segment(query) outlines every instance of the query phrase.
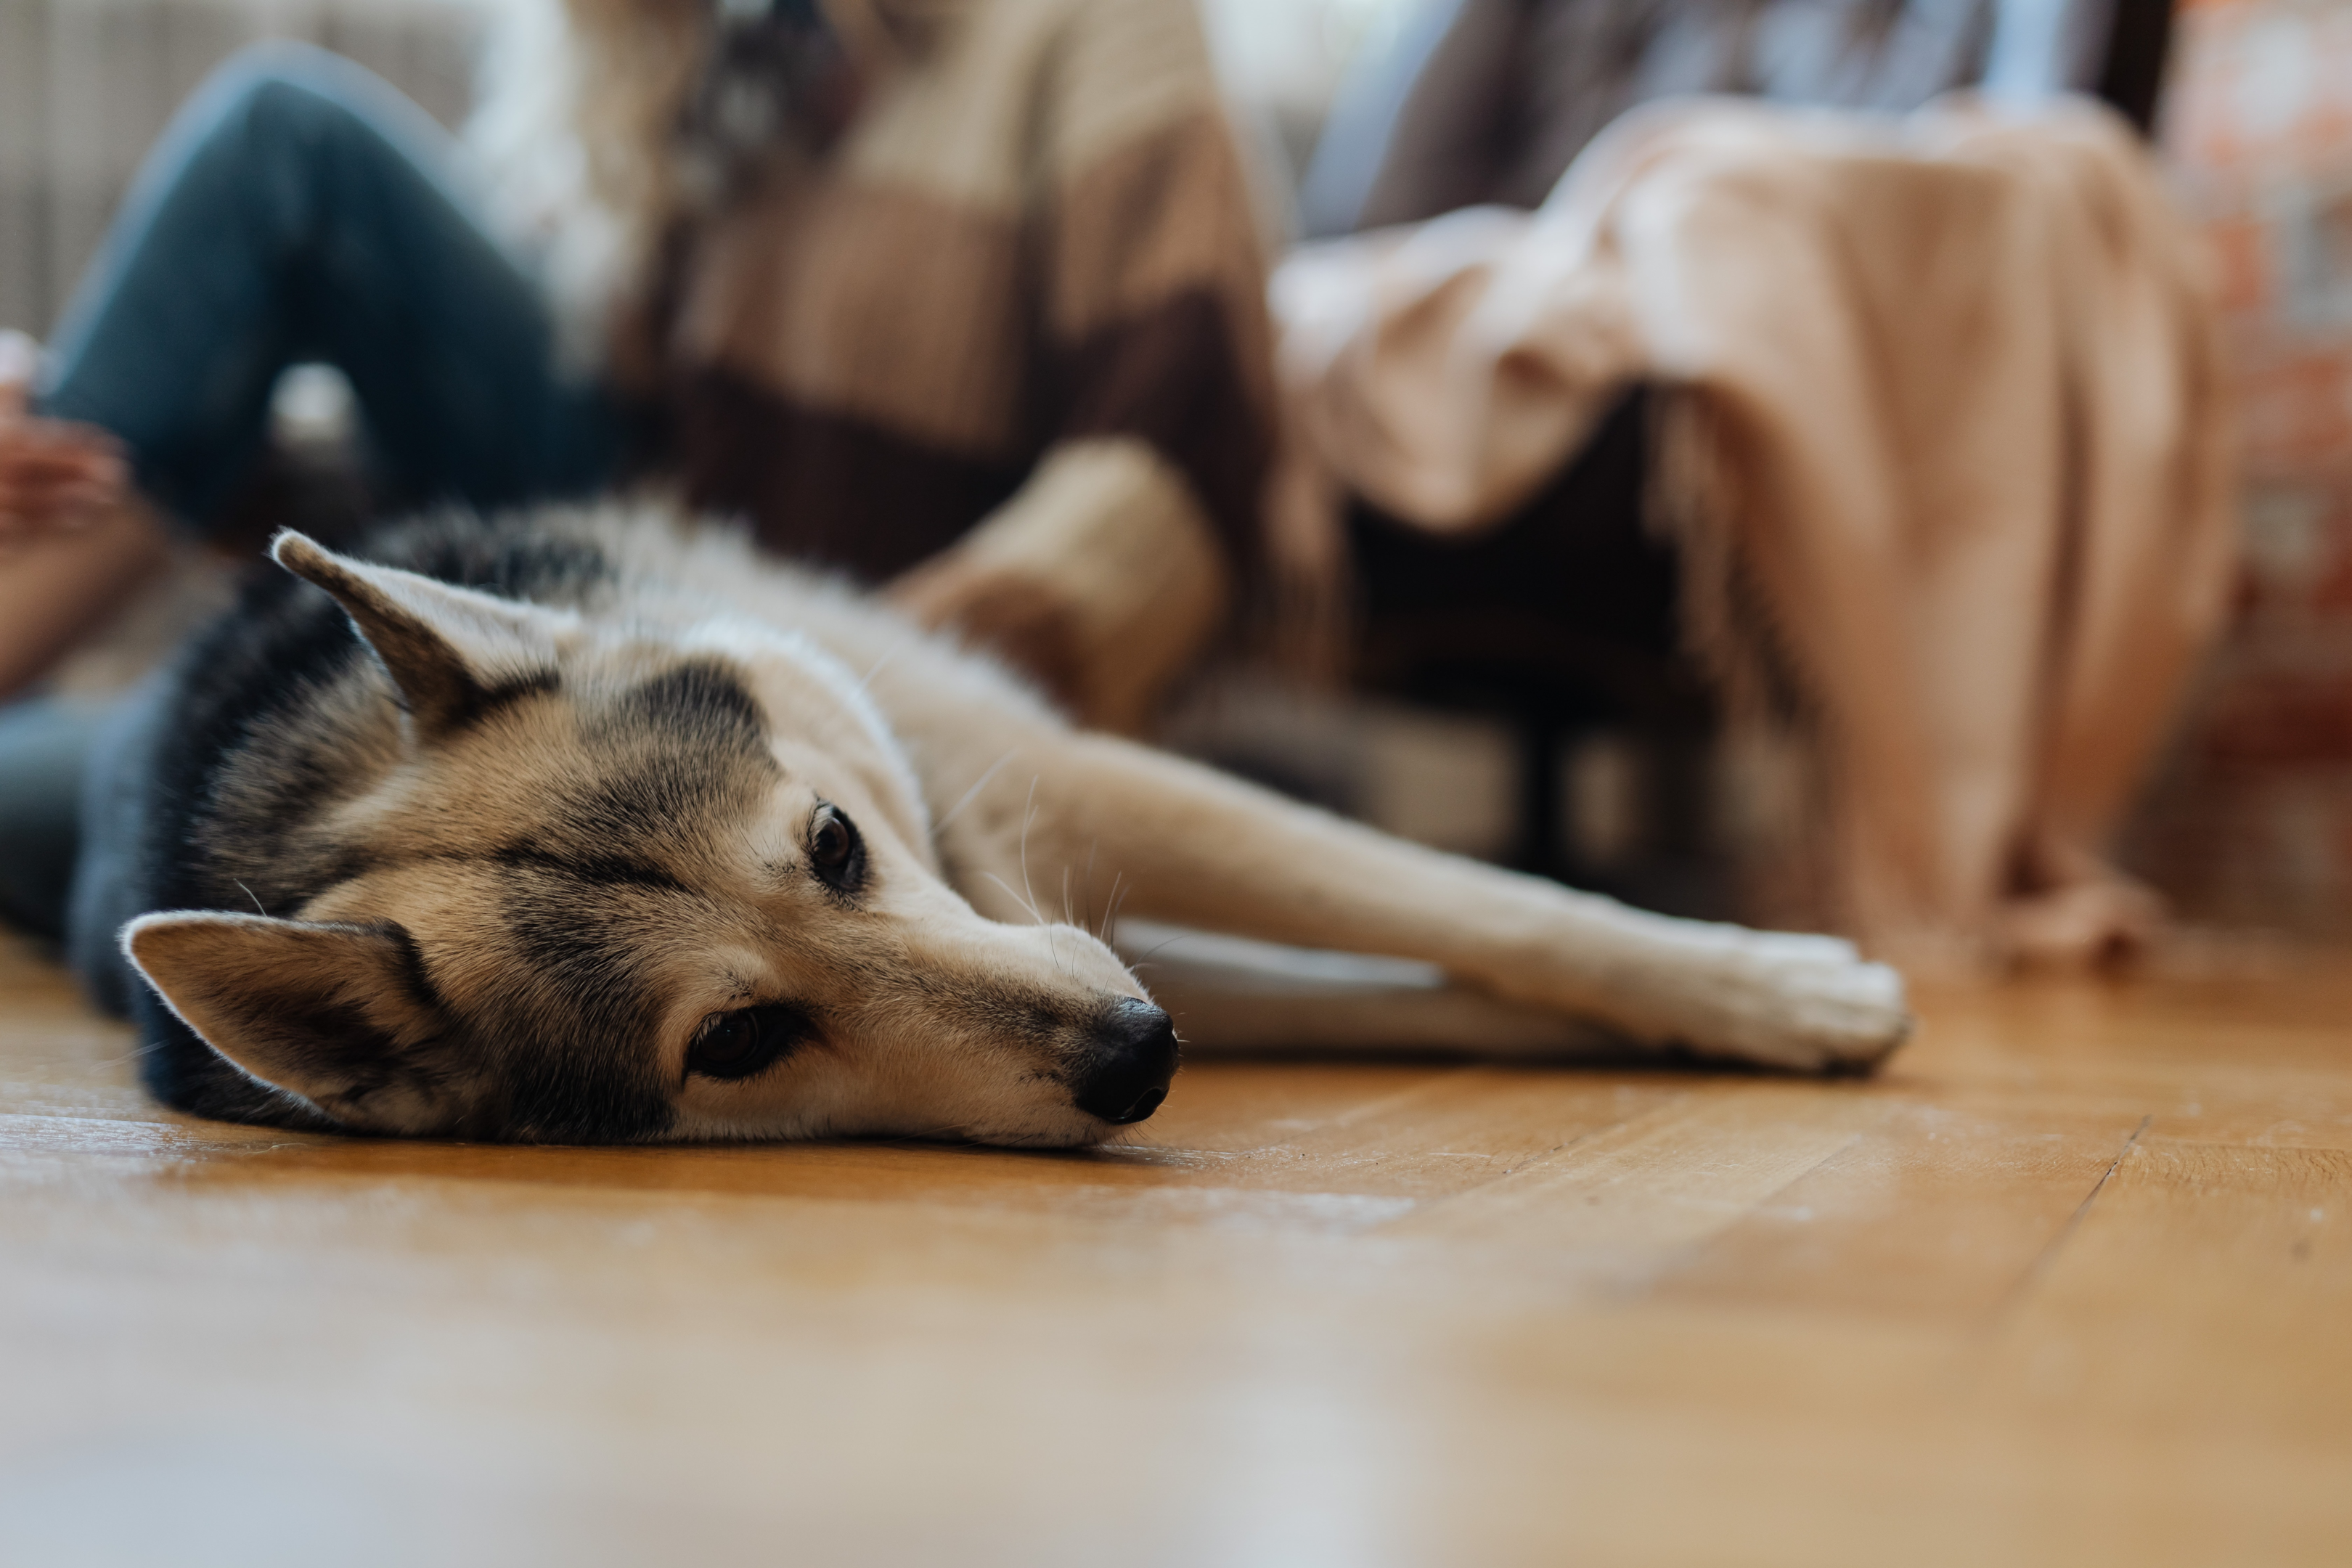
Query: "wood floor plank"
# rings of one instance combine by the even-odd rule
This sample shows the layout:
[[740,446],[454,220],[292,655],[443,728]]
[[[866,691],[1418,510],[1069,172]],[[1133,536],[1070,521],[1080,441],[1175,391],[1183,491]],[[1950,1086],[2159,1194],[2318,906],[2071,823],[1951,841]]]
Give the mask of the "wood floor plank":
[[2093,1407],[2127,1422],[2193,1423],[2210,1431],[2327,1446],[2343,1455],[2352,1479],[2352,1152],[2141,1142],[2129,1149],[2004,1326],[2004,1338],[2017,1346],[2021,1394],[2068,1408]]
[[1777,1306],[1825,1312],[1893,1315],[1948,1324],[1956,1332],[1987,1324],[2025,1283],[2143,1122],[2127,1110],[2086,1112],[2011,1106],[1998,1113],[1907,1100],[1896,1103],[1852,1142],[1743,1217],[1658,1289],[1662,1300]]
[[1450,1247],[1500,1250],[1530,1269],[1587,1277],[1622,1288],[1650,1279],[1734,1226],[1811,1171],[1844,1150],[1886,1113],[1881,1101],[1811,1086],[1739,1083],[1695,1091],[1553,1150],[1467,1193],[1424,1205],[1382,1228],[1383,1237],[1443,1238]]
[[1063,1156],[898,1144],[574,1150],[342,1140],[224,1126],[159,1111],[136,1090],[121,1027],[89,1017],[54,967],[0,943],[0,1564],[617,1564],[702,1558],[829,1563],[1384,1564],[2333,1564],[2352,1560],[2352,964],[2318,963],[2263,977],[1929,992],[1919,1037],[1874,1080],[1374,1063],[1199,1063],[1131,1143]]
[[[1268,1140],[1244,1151],[1227,1175],[1269,1184],[1351,1189],[1431,1199],[1495,1183],[1608,1128],[1681,1102],[1696,1090],[1688,1075],[1599,1077],[1519,1068],[1455,1068],[1397,1089],[1327,1120],[1267,1125]],[[1184,1110],[1158,1138],[1182,1140]],[[1212,1070],[1219,1077],[1250,1069],[1220,1065]]]

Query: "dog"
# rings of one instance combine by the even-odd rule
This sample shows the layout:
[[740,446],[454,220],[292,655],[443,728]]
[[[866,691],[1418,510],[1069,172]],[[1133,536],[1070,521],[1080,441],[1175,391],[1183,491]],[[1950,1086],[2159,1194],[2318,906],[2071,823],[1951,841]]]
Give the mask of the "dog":
[[1138,743],[1074,729],[1010,674],[835,582],[757,556],[740,536],[653,504],[611,503],[489,519],[457,513],[388,528],[345,554],[285,531],[234,609],[188,644],[128,722],[97,783],[72,940],[93,989],[126,1004],[140,1030],[144,1080],[163,1102],[206,1117],[366,1134],[573,1143],[890,1135],[1057,1148],[1113,1139],[1159,1109],[1179,1062],[1174,1023],[1097,931],[1117,910],[1270,941],[1422,959],[1504,997],[1596,1020],[1629,1039],[1798,1070],[1867,1068],[1908,1030],[1901,978],[1840,940],[1673,920],[1396,839]]

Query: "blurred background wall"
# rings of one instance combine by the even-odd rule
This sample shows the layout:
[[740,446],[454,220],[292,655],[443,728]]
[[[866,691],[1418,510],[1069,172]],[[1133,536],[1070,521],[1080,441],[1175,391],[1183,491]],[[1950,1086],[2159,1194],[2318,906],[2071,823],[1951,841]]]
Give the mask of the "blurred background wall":
[[2192,914],[2307,930],[2352,930],[2352,5],[2343,0],[2184,0],[2160,130],[2178,191],[2214,239],[2242,420],[2246,557],[2237,620],[2136,830],[2131,857]]

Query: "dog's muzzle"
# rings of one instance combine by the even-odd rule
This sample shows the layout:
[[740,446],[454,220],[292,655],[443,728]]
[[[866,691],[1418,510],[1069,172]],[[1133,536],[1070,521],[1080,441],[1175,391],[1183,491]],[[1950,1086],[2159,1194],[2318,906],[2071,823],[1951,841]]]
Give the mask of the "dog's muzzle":
[[1129,1124],[1149,1118],[1162,1103],[1178,1064],[1179,1044],[1168,1014],[1146,1002],[1122,998],[1110,1005],[1095,1032],[1093,1055],[1072,1075],[1073,1097],[1077,1109],[1114,1126]]

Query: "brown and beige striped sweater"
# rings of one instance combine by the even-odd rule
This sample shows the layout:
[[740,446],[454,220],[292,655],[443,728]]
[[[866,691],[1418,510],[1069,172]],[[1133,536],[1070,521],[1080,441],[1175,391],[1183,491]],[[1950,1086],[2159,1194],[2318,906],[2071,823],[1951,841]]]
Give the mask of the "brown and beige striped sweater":
[[927,7],[927,42],[884,79],[828,155],[768,170],[751,192],[689,231],[668,349],[678,455],[697,501],[746,513],[771,547],[882,581],[987,524],[968,546],[1016,553],[1084,545],[1114,573],[1130,531],[1129,567],[1168,573],[1171,529],[1213,557],[1190,568],[1220,575],[1254,556],[1271,420],[1262,246],[1195,13],[1188,0],[960,0]]

